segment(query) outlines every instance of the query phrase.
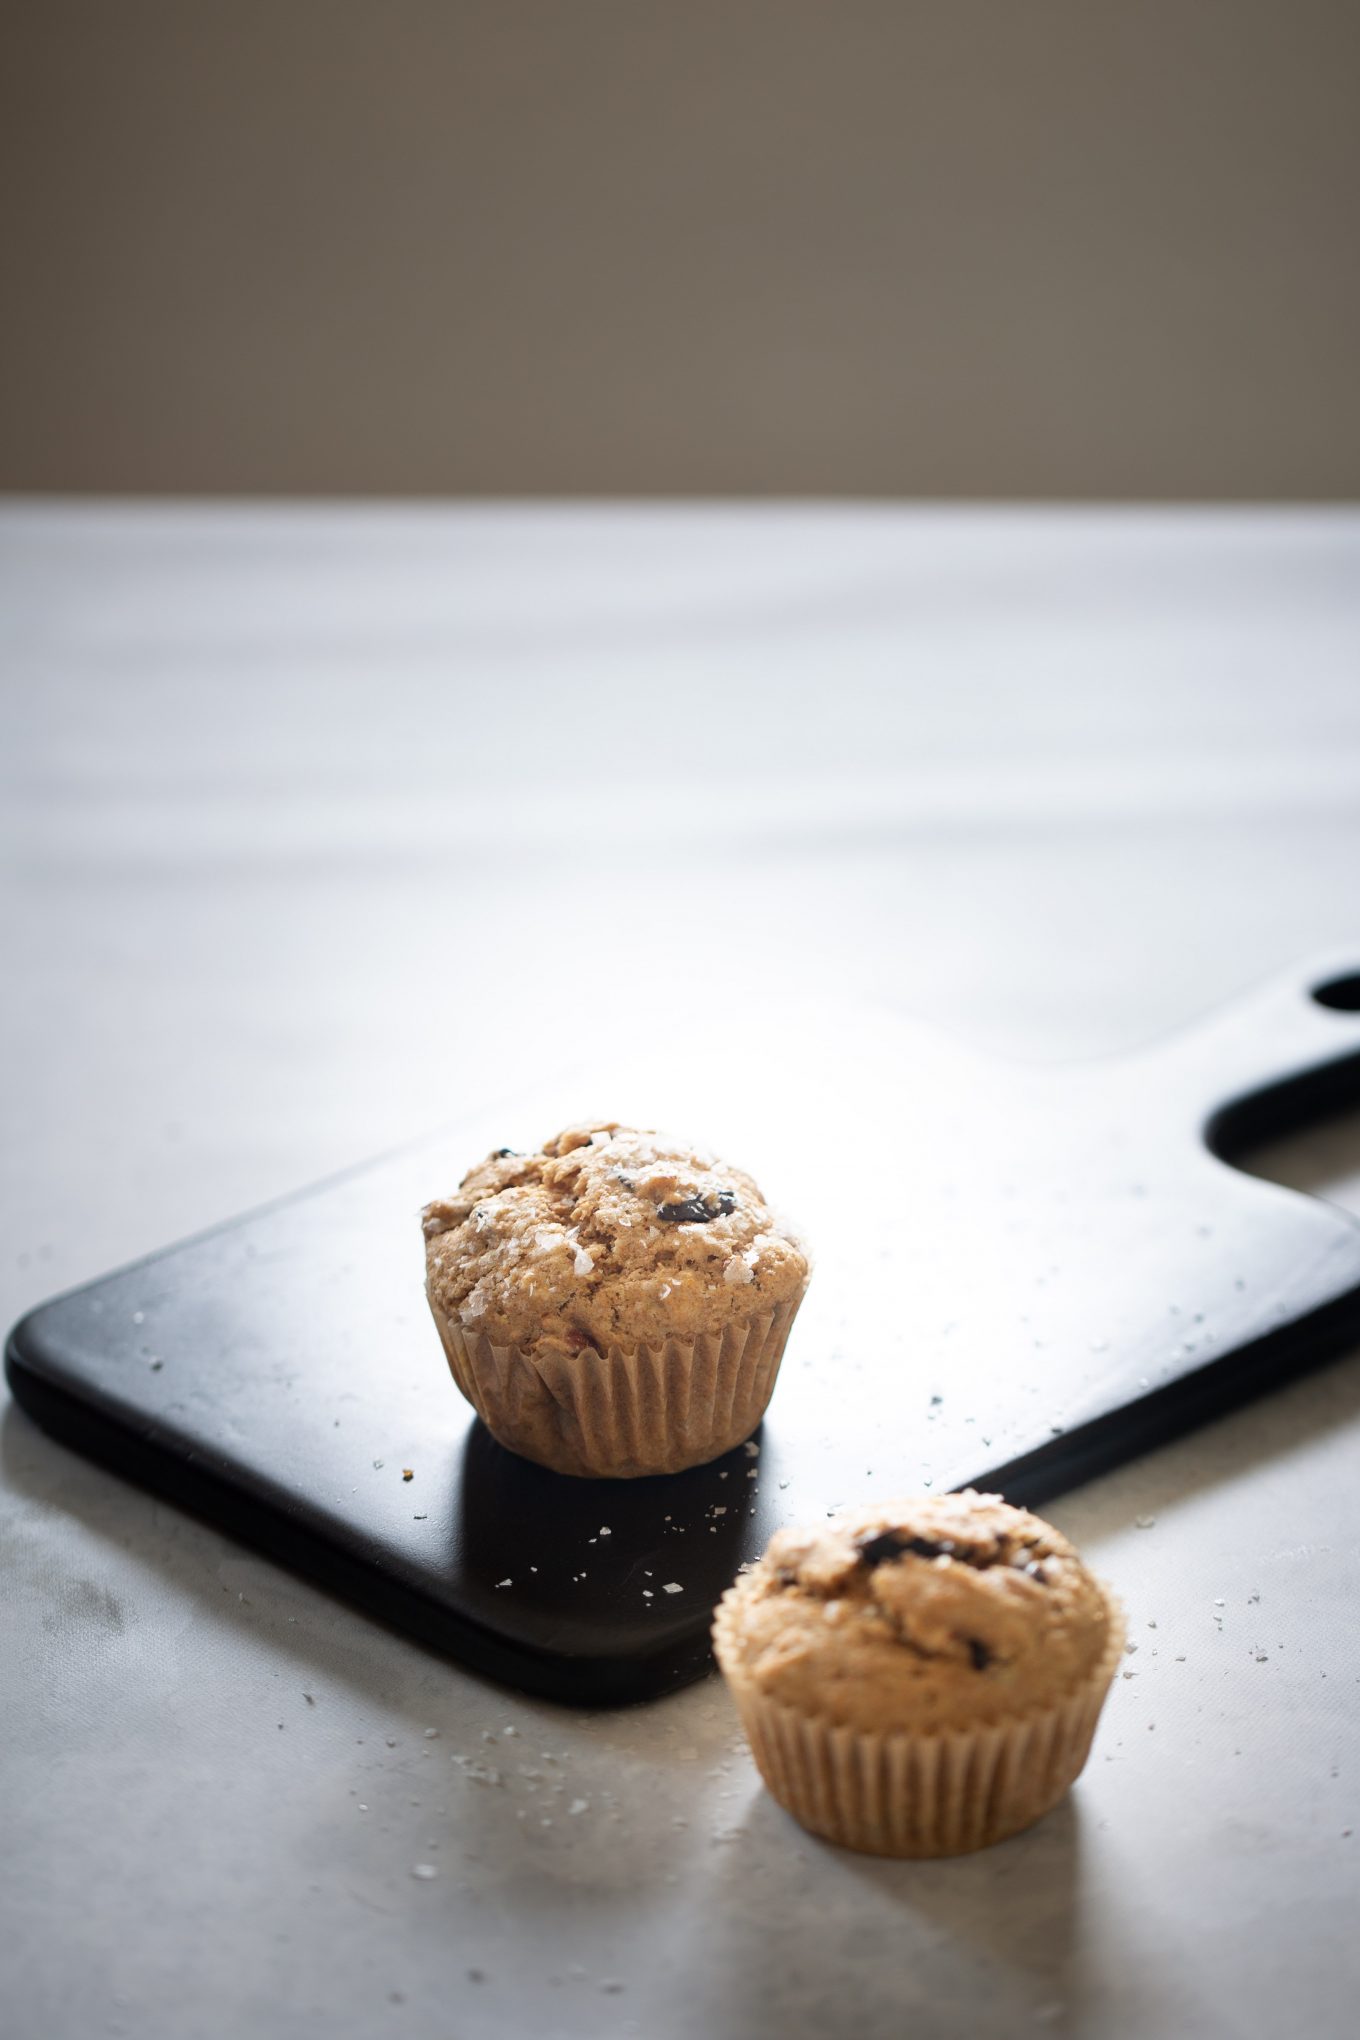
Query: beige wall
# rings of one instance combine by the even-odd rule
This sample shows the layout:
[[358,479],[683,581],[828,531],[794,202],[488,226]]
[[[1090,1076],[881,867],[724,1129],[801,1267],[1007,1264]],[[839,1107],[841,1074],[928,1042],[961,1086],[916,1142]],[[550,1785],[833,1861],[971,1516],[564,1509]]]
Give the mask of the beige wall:
[[9,0],[0,139],[5,301],[0,326],[0,486],[36,490],[719,493],[1338,497],[1360,494],[1360,3],[1344,0],[674,0]]

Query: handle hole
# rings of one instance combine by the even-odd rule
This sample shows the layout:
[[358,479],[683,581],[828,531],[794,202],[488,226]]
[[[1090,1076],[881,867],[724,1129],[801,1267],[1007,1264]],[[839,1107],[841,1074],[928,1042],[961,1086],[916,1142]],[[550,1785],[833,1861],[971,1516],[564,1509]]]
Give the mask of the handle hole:
[[1346,1012],[1360,1012],[1360,973],[1329,981],[1312,989],[1311,995],[1315,1002],[1329,1009]]

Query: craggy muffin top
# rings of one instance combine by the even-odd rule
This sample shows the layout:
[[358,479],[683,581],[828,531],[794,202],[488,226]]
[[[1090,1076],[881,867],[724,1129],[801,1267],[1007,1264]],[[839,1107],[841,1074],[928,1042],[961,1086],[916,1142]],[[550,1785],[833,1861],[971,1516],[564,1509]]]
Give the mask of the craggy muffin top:
[[1095,1673],[1121,1622],[1117,1611],[1066,1539],[1042,1520],[999,1499],[967,1491],[864,1509],[814,1530],[777,1532],[760,1562],[729,1592],[719,1616],[720,1656],[727,1676],[801,1712],[874,1733],[965,1728],[1045,1709]]
[[424,1210],[428,1292],[437,1309],[469,1331],[483,1330],[493,1343],[583,1351],[693,1337],[796,1299],[808,1279],[808,1261],[801,1247],[771,1214],[752,1178],[700,1150],[610,1121],[588,1121],[564,1130],[531,1154],[499,1149],[465,1176],[455,1196],[434,1201]]

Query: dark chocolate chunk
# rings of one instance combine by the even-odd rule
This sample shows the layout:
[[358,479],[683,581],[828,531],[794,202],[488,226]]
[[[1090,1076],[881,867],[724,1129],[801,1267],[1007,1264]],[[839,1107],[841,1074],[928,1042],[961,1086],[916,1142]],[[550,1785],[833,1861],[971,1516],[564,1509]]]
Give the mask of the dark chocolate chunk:
[[968,1637],[966,1641],[974,1671],[985,1672],[992,1661],[992,1653],[986,1643],[976,1637]]
[[858,1542],[857,1548],[861,1561],[871,1568],[909,1553],[929,1559],[945,1556],[953,1557],[959,1555],[953,1542],[947,1539],[939,1540],[913,1535],[891,1529]]
[[1045,1586],[1049,1578],[1034,1555],[1032,1545],[1016,1548],[1004,1539],[995,1547],[974,1547],[948,1539],[912,1535],[898,1530],[890,1529],[858,1541],[856,1549],[862,1562],[870,1568],[908,1554],[933,1559],[944,1556],[978,1570],[987,1570],[994,1566],[1013,1566]]
[[503,1147],[494,1151],[493,1158],[507,1158],[516,1155],[520,1152],[508,1147]]
[[707,1197],[700,1194],[674,1202],[661,1204],[657,1209],[657,1217],[666,1224],[707,1223],[721,1216],[730,1215],[736,1208],[736,1199],[732,1192],[721,1190]]

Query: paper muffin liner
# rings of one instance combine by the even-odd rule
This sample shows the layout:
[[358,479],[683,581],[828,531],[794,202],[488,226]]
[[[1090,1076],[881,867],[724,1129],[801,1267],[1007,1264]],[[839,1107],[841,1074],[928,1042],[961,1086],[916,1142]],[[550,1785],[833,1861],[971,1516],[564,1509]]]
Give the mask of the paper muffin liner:
[[494,1436],[507,1448],[565,1475],[600,1478],[627,1478],[676,1472],[712,1460],[751,1435],[769,1403],[790,1329],[802,1299],[802,1290],[769,1311],[730,1323],[722,1333],[576,1354],[499,1344],[449,1319],[431,1299],[430,1306],[455,1382]]
[[739,1663],[732,1593],[719,1606],[714,1628],[715,1653],[736,1702],[758,1769],[773,1797],[805,1828],[828,1840],[869,1854],[921,1859],[968,1853],[1029,1827],[1058,1802],[1086,1764],[1099,1717],[1124,1649],[1126,1629],[1123,1611],[1109,1595],[1111,1634],[1099,1664],[1085,1683],[1046,1708],[959,1731],[868,1733],[811,1716],[762,1695],[744,1678]]

